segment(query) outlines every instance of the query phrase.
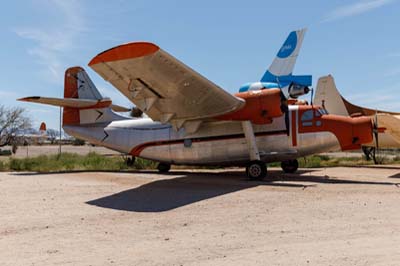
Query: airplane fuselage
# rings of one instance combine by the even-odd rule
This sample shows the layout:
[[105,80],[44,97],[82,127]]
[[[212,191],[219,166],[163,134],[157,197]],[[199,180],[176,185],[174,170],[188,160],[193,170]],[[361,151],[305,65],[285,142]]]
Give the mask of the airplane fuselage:
[[[169,124],[162,124],[147,118],[115,121],[108,123],[83,126],[64,125],[64,130],[69,134],[86,140],[94,144],[103,146],[126,154],[171,164],[202,165],[240,165],[249,162],[249,152],[241,122],[235,121],[213,121],[203,123],[199,130],[192,134],[187,134],[184,129],[177,131]],[[261,160],[267,162],[290,160],[308,155],[327,151],[343,149],[343,141],[334,128],[329,127],[329,115],[325,114],[316,107],[306,106],[289,106],[288,123],[285,123],[285,116],[274,119],[272,123],[263,125],[253,125]],[[307,111],[313,114],[310,120],[303,114]],[[352,117],[342,123],[352,123]],[[365,119],[362,123],[369,124]],[[324,126],[328,130],[323,130]]]

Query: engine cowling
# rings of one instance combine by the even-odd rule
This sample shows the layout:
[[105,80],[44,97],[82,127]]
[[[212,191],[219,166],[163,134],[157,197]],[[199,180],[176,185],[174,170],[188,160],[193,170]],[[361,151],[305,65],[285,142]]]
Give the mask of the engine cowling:
[[272,122],[274,118],[282,116],[283,112],[281,108],[282,103],[281,100],[281,91],[278,89],[268,89],[266,90],[252,90],[245,92],[235,94],[235,96],[243,99],[247,102],[242,108],[234,112],[217,117],[217,119],[222,120],[247,121],[250,121],[255,124],[268,124]]
[[253,90],[259,90],[275,88],[279,88],[279,84],[275,82],[255,82],[251,83],[247,83],[242,85],[239,89],[239,93],[245,92]]
[[294,83],[292,83],[289,85],[288,92],[290,97],[292,98],[296,98],[302,95],[303,95],[307,94],[310,90],[308,86],[306,86]]

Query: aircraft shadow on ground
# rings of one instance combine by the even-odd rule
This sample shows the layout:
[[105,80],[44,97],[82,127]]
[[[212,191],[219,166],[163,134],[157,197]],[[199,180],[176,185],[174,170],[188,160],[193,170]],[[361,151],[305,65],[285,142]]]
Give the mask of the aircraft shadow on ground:
[[[193,173],[181,171],[182,172],[173,172],[173,175],[182,175],[181,177],[159,180],[148,183],[138,187],[86,202],[88,204],[100,207],[135,212],[161,212],[170,210],[223,195],[258,186],[266,186],[283,187],[303,190],[309,187],[315,187],[318,183],[329,184],[356,184],[379,185],[397,185],[396,183],[386,182],[377,182],[357,180],[330,179],[329,177],[313,175],[283,174],[279,171],[270,171],[270,176],[273,176],[272,181],[248,181],[242,173],[236,172],[210,173]],[[315,183],[313,184],[304,184],[300,182]]]

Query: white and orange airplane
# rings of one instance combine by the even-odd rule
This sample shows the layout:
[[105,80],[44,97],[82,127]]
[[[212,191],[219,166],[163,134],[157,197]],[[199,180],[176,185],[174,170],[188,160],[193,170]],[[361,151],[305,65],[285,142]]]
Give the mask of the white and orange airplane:
[[307,93],[311,84],[311,76],[293,76],[292,72],[299,52],[305,30],[291,32],[272,64],[260,81],[242,86],[239,93],[232,95],[199,74],[154,44],[143,42],[129,43],[112,48],[99,54],[90,61],[89,66],[118,89],[150,118],[135,119],[123,117],[112,110],[112,100],[102,97],[82,67],[74,67],[66,70],[65,79],[64,98],[27,97],[19,100],[54,105],[63,107],[63,128],[68,134],[136,157],[140,157],[160,162],[158,168],[160,172],[167,172],[172,164],[199,165],[217,165],[246,166],[246,173],[250,179],[260,179],[265,177],[267,173],[266,163],[280,161],[285,172],[295,172],[298,167],[297,158],[312,154],[333,150],[359,149],[362,144],[372,142],[373,125],[370,118],[364,117],[353,118],[328,114],[322,107],[306,105],[287,105],[288,99]]

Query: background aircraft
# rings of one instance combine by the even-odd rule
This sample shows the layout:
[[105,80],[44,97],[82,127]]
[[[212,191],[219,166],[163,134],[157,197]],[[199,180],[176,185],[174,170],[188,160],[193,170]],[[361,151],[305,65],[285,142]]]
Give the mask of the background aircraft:
[[147,114],[150,118],[136,119],[123,117],[112,111],[111,99],[103,98],[84,70],[78,66],[68,69],[65,74],[64,98],[27,97],[19,100],[63,106],[63,128],[70,135],[128,154],[160,162],[158,168],[162,172],[168,171],[171,164],[204,165],[246,165],[246,172],[250,179],[259,179],[266,176],[266,162],[281,161],[284,172],[295,172],[299,166],[296,158],[315,153],[338,149],[344,150],[361,148],[361,144],[372,142],[372,124],[370,118],[362,117],[354,118],[328,115],[323,108],[312,106],[287,105],[287,99],[307,93],[312,76],[293,76],[292,71],[303,39],[304,29],[290,34],[269,69],[259,82],[242,86],[239,93],[231,95],[154,44],[142,42],[126,44],[112,48],[99,54],[90,61],[89,66],[118,89],[140,109]]
[[368,158],[372,157],[376,164],[377,162],[375,154],[378,148],[400,148],[400,113],[379,110],[362,107],[355,105],[346,100],[339,92],[335,84],[334,79],[331,75],[320,77],[318,81],[314,103],[323,106],[329,113],[346,116],[368,116],[375,120],[375,124],[382,130],[375,131],[375,141],[363,145],[363,151]]

